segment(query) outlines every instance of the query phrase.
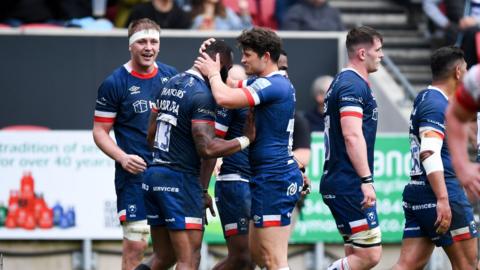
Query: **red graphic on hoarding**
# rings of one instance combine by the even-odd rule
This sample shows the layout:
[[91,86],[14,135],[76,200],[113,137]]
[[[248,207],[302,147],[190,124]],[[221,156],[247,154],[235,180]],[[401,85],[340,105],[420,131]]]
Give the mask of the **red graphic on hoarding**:
[[[35,194],[35,188],[34,179],[30,171],[23,174],[23,175],[20,181],[20,190],[11,190],[9,195],[7,213],[4,222],[5,227],[10,229],[21,228],[28,230],[33,230],[37,227],[43,229],[50,229],[56,226],[63,228],[75,227],[75,215],[74,208],[70,207],[66,212],[58,202],[50,209],[44,199],[43,194],[39,193]],[[3,223],[0,217],[0,227]]]

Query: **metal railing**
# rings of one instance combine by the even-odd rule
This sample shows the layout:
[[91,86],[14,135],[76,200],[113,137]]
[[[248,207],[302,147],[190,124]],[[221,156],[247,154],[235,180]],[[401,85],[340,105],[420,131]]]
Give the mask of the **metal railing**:
[[396,78],[401,85],[403,90],[406,97],[413,101],[416,97],[417,93],[411,84],[408,80],[401,72],[395,64],[388,55],[385,54],[383,58],[383,63],[384,63],[388,70],[390,70],[392,75]]

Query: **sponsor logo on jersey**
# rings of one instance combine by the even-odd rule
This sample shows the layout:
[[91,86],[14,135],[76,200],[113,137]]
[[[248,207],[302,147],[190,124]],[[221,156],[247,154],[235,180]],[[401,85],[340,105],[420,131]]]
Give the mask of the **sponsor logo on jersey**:
[[287,190],[287,194],[288,196],[292,196],[296,194],[298,189],[298,187],[297,183],[291,183]]
[[147,184],[143,183],[142,184],[142,189],[148,191],[149,190],[149,186]]
[[412,210],[417,211],[415,210],[420,210],[434,208],[436,207],[436,203],[427,203],[423,204],[417,205],[412,205]]
[[257,215],[254,215],[253,218],[255,224],[260,223],[261,219],[261,217]]
[[102,97],[98,99],[97,98],[96,103],[100,105],[105,106],[107,105],[106,101],[108,101],[103,97]]
[[132,85],[134,86],[132,86],[127,90],[130,91],[130,95],[136,94],[140,93],[140,87],[138,86]]
[[162,77],[161,80],[161,82],[165,84],[169,79],[168,77]]
[[173,96],[177,97],[181,99],[183,98],[186,91],[172,88],[163,88],[161,95],[162,96]]
[[157,215],[146,215],[146,217],[152,219],[156,219],[160,217]]
[[137,100],[132,104],[134,109],[134,112],[137,113],[143,113],[148,111],[148,102],[145,100]]
[[136,205],[135,204],[132,204],[128,205],[128,212],[131,214],[136,213],[137,209]]
[[152,189],[153,191],[166,192],[178,193],[179,192],[179,188],[177,187],[173,187],[157,186],[153,186]]
[[165,222],[170,222],[168,223],[175,222],[175,218],[169,218],[165,219]]
[[378,110],[376,107],[374,110],[373,108],[372,115],[372,120],[377,121],[378,119]]

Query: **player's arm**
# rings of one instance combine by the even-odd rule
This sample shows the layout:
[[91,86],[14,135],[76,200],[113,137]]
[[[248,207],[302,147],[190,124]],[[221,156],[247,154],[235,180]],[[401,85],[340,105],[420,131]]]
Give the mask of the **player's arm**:
[[104,153],[117,162],[119,162],[125,170],[131,173],[136,174],[140,173],[146,169],[146,164],[144,160],[140,157],[136,155],[130,155],[124,152],[113,140],[110,136],[109,133],[113,126],[113,122],[101,122],[95,121],[93,127],[93,137],[96,144]]
[[347,153],[352,164],[357,174],[361,177],[363,177],[371,175],[370,169],[368,165],[367,148],[365,139],[363,135],[362,124],[362,118],[354,116],[345,116],[341,118],[342,134],[345,142]]
[[213,158],[209,159],[201,159],[200,176],[199,176],[201,187],[202,185],[204,200],[204,207],[209,209],[212,216],[216,216],[216,214],[213,207],[213,202],[211,197],[208,193],[208,189],[211,177],[216,164],[217,160],[216,158]]
[[232,88],[226,85],[222,80],[220,74],[220,61],[219,56],[217,53],[215,61],[210,58],[208,54],[202,52],[202,56],[198,57],[195,62],[194,66],[201,71],[202,74],[208,77],[211,87],[212,93],[214,97],[217,104],[228,109],[242,108],[245,107],[252,106],[252,100],[249,96],[248,90],[240,88]]
[[362,180],[361,188],[364,195],[364,199],[362,202],[362,207],[367,208],[373,206],[376,200],[376,195],[373,186],[372,174],[368,165],[367,147],[362,128],[362,116],[342,116],[341,119],[342,134],[344,138],[347,154],[357,174]]
[[480,198],[480,165],[470,162],[467,151],[468,122],[475,118],[475,111],[466,108],[459,102],[457,98],[452,98],[446,112],[446,122],[447,139],[449,147],[449,151],[452,159],[452,164],[455,170],[457,176],[461,183],[466,189],[470,193]]
[[231,140],[226,140],[216,137],[215,136],[215,132],[214,125],[204,121],[192,121],[192,133],[197,151],[202,158],[206,159],[230,155],[247,147],[255,138],[255,125],[253,113],[251,111],[247,117],[244,132],[244,136],[238,137]]
[[420,159],[426,172],[427,178],[437,199],[437,219],[435,223],[437,227],[437,233],[444,234],[450,226],[451,218],[452,217],[449,202],[447,189],[444,177],[444,170],[441,155],[441,151],[443,143],[443,136],[444,135],[432,130],[426,130],[420,134],[421,139],[420,152]]
[[148,127],[147,132],[147,142],[151,149],[153,149],[155,139],[156,131],[156,120],[158,115],[158,111],[156,109],[152,109],[149,119]]

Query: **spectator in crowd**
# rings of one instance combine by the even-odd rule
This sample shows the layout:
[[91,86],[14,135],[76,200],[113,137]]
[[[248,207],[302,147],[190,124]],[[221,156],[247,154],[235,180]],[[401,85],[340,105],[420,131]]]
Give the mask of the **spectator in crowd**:
[[[477,63],[478,61],[478,56],[476,52],[476,34],[480,28],[480,0],[469,0],[465,1],[461,0],[423,0],[422,2],[424,11],[428,18],[440,29],[444,31],[445,37],[445,45],[451,45],[455,44],[461,47],[465,53],[465,56],[468,68]],[[464,6],[466,2],[469,6]]]
[[337,9],[330,6],[326,0],[304,0],[292,6],[287,12],[281,28],[283,30],[325,31],[341,31],[345,29],[341,20],[340,13]]
[[284,18],[287,11],[290,7],[298,2],[298,0],[276,0],[275,3],[275,18],[279,25],[283,25]]
[[131,13],[134,6],[141,3],[151,2],[148,0],[118,0],[116,4],[116,8],[114,17],[113,21],[115,26],[119,28],[122,28],[126,26]]
[[23,24],[32,23],[46,23],[53,22],[55,18],[54,10],[56,9],[54,4],[50,1],[46,0],[22,0],[16,1],[8,0],[6,1],[1,1],[0,8],[0,14],[3,16],[0,18],[0,22],[15,27],[19,26]]
[[207,30],[240,30],[252,27],[251,19],[249,12],[248,0],[239,0],[240,17],[234,11],[227,7],[219,0],[192,0],[191,15],[193,20],[192,29]]
[[333,81],[333,77],[327,75],[323,75],[325,76],[320,76],[316,78],[312,84],[311,91],[316,103],[314,108],[306,113],[306,117],[310,125],[311,132],[324,132],[324,98],[325,94],[329,88],[332,81]]
[[148,18],[154,21],[159,24],[161,28],[166,29],[186,29],[190,28],[191,24],[191,20],[189,16],[183,9],[178,6],[174,0],[153,0],[148,3],[140,3],[134,7],[131,14],[126,26],[132,21],[143,18]]
[[[275,14],[276,4],[276,0],[247,0],[249,8],[248,7],[249,13],[252,19],[252,24],[256,26],[260,26],[269,28],[277,30],[278,26]],[[222,3],[227,7],[231,8],[235,12],[239,14],[240,12],[241,1],[237,0],[222,0]]]

